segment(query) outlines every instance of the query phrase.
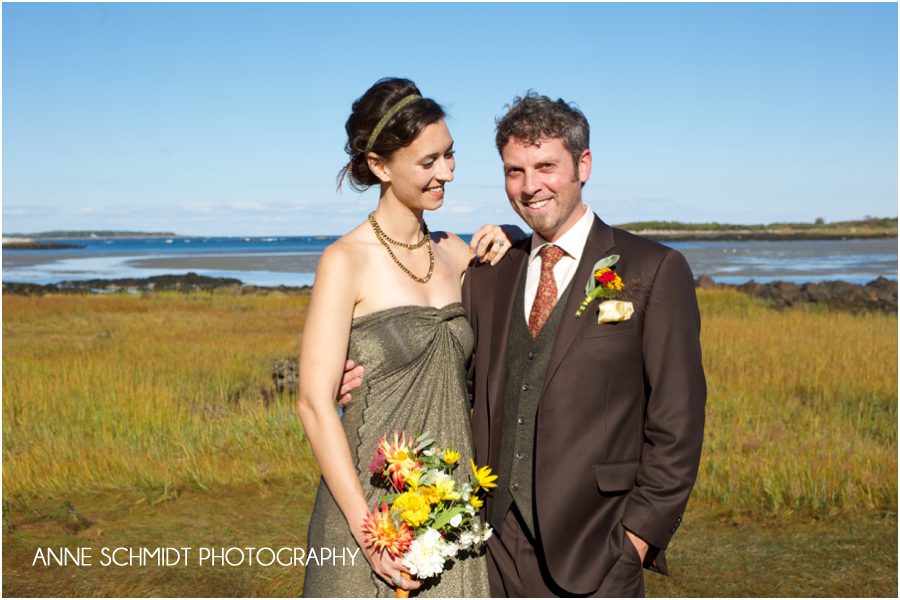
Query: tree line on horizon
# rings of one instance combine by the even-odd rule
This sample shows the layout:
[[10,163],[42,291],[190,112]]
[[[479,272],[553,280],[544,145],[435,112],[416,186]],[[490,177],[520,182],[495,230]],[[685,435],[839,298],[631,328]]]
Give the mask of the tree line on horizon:
[[715,222],[705,223],[685,223],[677,221],[640,221],[621,224],[615,227],[632,231],[772,231],[795,230],[805,231],[814,230],[831,230],[857,228],[874,229],[898,229],[898,218],[866,216],[864,219],[858,220],[827,222],[821,217],[810,223],[798,222],[775,222],[767,224],[731,224]]
[[[898,218],[866,216],[862,219],[856,220],[827,222],[821,217],[811,222],[775,222],[767,224],[732,224],[715,222],[701,223],[686,223],[678,221],[641,221],[619,224],[615,227],[635,232],[646,231],[671,231],[675,232],[688,231],[772,231],[794,230],[799,231],[822,230],[837,230],[854,228],[883,230],[898,229]],[[103,230],[55,230],[42,232],[2,234],[7,238],[89,238],[93,237],[104,238],[127,237],[176,237],[182,235],[171,232],[154,232]]]

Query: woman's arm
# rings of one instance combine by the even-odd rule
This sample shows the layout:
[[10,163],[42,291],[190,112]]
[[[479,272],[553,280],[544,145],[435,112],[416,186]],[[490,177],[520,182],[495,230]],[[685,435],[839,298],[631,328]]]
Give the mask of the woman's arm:
[[[348,523],[351,532],[372,566],[373,570],[387,582],[402,569],[400,561],[391,558],[386,554],[373,556],[367,548],[362,530],[364,521],[369,509],[350,449],[337,413],[334,400],[339,389],[346,359],[353,312],[359,292],[360,266],[346,246],[336,243],[325,250],[319,262],[302,339],[299,377],[300,386],[297,410],[326,484]],[[405,587],[412,589],[418,588],[418,582],[407,581]]]

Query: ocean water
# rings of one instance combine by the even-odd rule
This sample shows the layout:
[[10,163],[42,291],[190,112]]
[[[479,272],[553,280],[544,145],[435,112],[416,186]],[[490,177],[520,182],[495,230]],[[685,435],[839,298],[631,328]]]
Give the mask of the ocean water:
[[[193,237],[71,240],[43,240],[82,245],[82,248],[61,250],[3,250],[3,281],[45,284],[63,281],[102,278],[146,277],[165,274],[182,274],[191,271],[204,275],[237,278],[245,283],[264,286],[300,286],[313,284],[316,262],[323,250],[337,238],[331,236],[284,236],[280,237]],[[751,279],[761,282],[779,280],[800,283],[840,279],[853,283],[865,283],[880,276],[897,280],[897,239],[876,240],[806,241],[676,242],[667,244],[685,255],[695,275],[708,275],[718,282],[739,284]]]

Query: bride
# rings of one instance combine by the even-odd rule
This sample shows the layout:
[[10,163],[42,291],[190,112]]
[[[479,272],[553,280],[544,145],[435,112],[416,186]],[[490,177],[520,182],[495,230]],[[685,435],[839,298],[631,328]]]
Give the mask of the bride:
[[[436,581],[402,580],[402,561],[368,550],[362,530],[367,513],[385,491],[371,484],[367,467],[380,437],[396,429],[415,433],[430,432],[445,443],[455,443],[466,466],[472,456],[464,367],[475,343],[461,303],[461,278],[476,250],[480,260],[496,263],[510,246],[509,236],[498,226],[483,226],[473,237],[471,248],[454,234],[429,232],[423,213],[441,208],[455,167],[453,140],[444,119],[445,113],[435,101],[423,97],[412,81],[394,78],[380,80],[355,101],[346,124],[348,164],[341,173],[357,191],[380,185],[379,203],[368,219],[324,250],[318,266],[302,339],[298,411],[322,475],[309,528],[308,547],[361,548],[365,561],[358,555],[354,565],[307,564],[303,596],[393,596],[395,586],[418,591],[420,596],[489,596],[484,556],[461,558]],[[366,366],[368,374],[342,419],[334,407],[347,358]]]

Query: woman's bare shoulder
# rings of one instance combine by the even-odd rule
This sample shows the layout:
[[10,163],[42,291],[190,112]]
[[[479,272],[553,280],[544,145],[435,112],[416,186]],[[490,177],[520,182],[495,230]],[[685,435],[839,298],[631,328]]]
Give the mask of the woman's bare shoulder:
[[470,258],[471,252],[467,243],[455,234],[448,232],[439,231],[435,232],[431,232],[431,242],[438,248],[452,256],[458,261],[468,262]]
[[312,295],[327,298],[326,304],[340,303],[349,298],[355,303],[359,301],[364,275],[370,269],[371,251],[366,249],[366,242],[363,236],[355,229],[326,247],[318,261]]
[[324,267],[341,269],[348,268],[358,269],[366,263],[371,248],[371,237],[365,229],[367,222],[361,224],[335,241],[324,250],[319,262],[320,267],[324,263]]

